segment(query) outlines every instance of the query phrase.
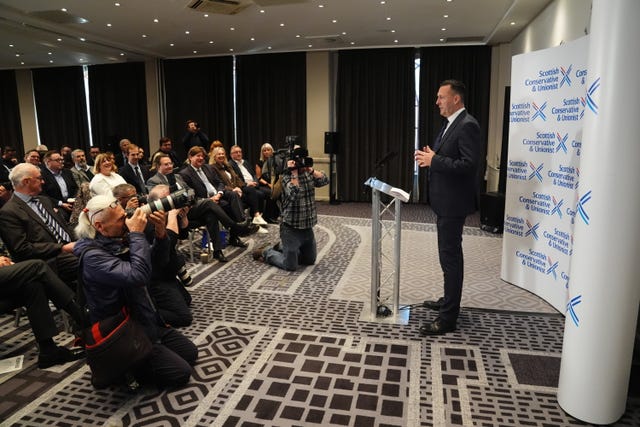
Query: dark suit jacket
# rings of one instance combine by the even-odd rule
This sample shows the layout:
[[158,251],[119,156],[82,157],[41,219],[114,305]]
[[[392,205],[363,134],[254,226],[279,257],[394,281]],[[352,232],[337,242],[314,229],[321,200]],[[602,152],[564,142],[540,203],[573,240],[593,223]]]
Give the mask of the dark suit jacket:
[[[205,186],[197,175],[194,169],[190,166],[186,166],[179,171],[179,175],[183,177],[186,184],[194,190],[195,194],[198,198],[208,198],[208,194]],[[216,173],[211,170],[208,165],[204,164],[202,169],[205,174],[214,187],[219,191],[225,191],[225,185],[219,179]]]
[[[123,177],[126,182],[135,186],[137,194],[144,194],[148,192],[142,183],[138,179],[132,166],[128,162],[126,165],[119,169],[118,173]],[[143,176],[144,183],[149,179],[151,175],[147,167],[140,165],[138,165]]]
[[[55,237],[37,213],[32,210],[27,204],[15,195],[0,209],[0,235],[15,261],[19,261],[36,258],[46,260],[60,255],[63,244],[57,242]],[[39,198],[45,209],[54,217],[73,239],[73,231],[67,226],[65,221],[54,211],[51,200],[41,194]]]
[[[147,180],[146,185],[149,192],[154,186],[161,184],[170,185],[170,184],[166,176],[160,173],[157,173],[151,177]],[[179,174],[172,174],[175,176],[177,184],[179,184],[181,188],[190,188]],[[178,190],[177,186],[176,188],[170,188],[170,192],[174,192]]]
[[[52,173],[44,166],[40,167],[43,180],[42,193],[50,197],[56,203],[61,202],[66,203],[67,199],[63,197],[60,187]],[[78,191],[78,187],[72,173],[69,169],[61,169],[61,175],[67,186],[68,194],[68,198],[75,198]]]
[[443,137],[439,148],[432,160],[429,175],[429,199],[431,207],[438,216],[461,217],[474,212],[477,208],[476,198],[478,190],[477,172],[480,161],[481,151],[480,128],[475,118],[464,110],[450,125]]

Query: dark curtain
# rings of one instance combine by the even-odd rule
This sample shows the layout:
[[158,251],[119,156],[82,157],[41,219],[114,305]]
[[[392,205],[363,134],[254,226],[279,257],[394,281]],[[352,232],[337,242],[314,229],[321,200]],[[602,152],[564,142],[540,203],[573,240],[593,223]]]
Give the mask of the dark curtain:
[[20,162],[24,156],[24,152],[18,98],[16,80],[14,70],[2,70],[0,73],[0,139],[2,146],[12,146],[17,149],[16,156]]
[[[413,172],[415,83],[414,70],[415,50],[410,48],[340,51],[338,58],[337,98],[337,130],[340,136],[340,150],[337,156],[338,198],[345,201],[367,201],[371,199],[371,191],[362,184],[373,174],[379,179],[399,188],[410,190]],[[376,164],[389,153],[396,153],[383,165],[376,168]]]
[[243,149],[244,156],[252,165],[259,159],[260,148],[263,143],[269,142],[277,149],[284,146],[286,135],[299,135],[302,145],[306,145],[306,53],[301,53],[276,54],[240,56],[236,58],[237,92],[236,96],[237,114],[237,142]]
[[[465,85],[467,90],[465,105],[466,110],[478,120],[481,130],[482,153],[478,176],[479,188],[483,188],[484,176],[486,165],[486,158],[489,106],[491,62],[491,48],[486,46],[464,46],[460,47],[446,47],[420,48],[420,54],[421,64],[420,69],[419,146],[423,147],[433,140],[441,128],[443,120],[435,103],[439,85],[443,80],[454,79],[462,81]],[[420,168],[420,201],[427,201],[427,174],[423,168]]]
[[86,148],[89,144],[89,135],[83,71],[82,66],[74,67],[45,68],[32,70],[33,84],[40,141],[50,149],[59,149],[63,145],[68,145],[74,148]]
[[[182,145],[182,139],[186,131],[186,121],[191,119],[198,122],[203,132],[207,134],[211,142],[217,139],[223,142],[227,148],[232,145],[233,137],[233,57],[220,57],[168,60],[162,61],[166,101],[166,135],[172,139],[174,147],[180,158],[184,159],[186,154]],[[153,147],[152,153],[159,148],[156,140]],[[208,146],[204,149],[209,150]]]
[[93,143],[105,151],[119,152],[119,141],[125,138],[149,152],[145,67],[142,61],[132,63],[96,65],[89,67],[89,86]]

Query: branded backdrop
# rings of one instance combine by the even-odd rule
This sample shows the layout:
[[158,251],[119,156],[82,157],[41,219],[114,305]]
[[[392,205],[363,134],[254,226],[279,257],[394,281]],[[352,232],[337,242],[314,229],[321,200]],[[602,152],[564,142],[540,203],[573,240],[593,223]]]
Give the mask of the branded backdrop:
[[568,298],[569,272],[573,241],[573,227],[576,211],[580,172],[579,166],[582,140],[582,121],[587,105],[586,99],[588,36],[575,41],[553,48],[515,56],[512,61],[510,123],[502,266],[501,276],[505,280],[539,295],[564,314]]

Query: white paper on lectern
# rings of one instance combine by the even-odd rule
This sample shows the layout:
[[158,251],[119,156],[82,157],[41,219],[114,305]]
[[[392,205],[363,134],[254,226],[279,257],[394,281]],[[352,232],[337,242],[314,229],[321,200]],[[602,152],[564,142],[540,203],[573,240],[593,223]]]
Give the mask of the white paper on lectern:
[[365,183],[365,184],[384,193],[400,200],[405,203],[409,201],[409,193],[399,188],[393,187],[386,183],[381,181],[374,177],[370,177]]

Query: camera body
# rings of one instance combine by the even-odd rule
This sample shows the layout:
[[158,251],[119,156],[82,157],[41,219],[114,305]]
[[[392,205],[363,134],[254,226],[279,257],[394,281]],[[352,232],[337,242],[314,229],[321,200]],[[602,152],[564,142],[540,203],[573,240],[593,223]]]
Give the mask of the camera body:
[[143,194],[136,194],[135,198],[136,197],[138,201],[138,205],[140,206],[144,205],[148,203],[147,195]]

